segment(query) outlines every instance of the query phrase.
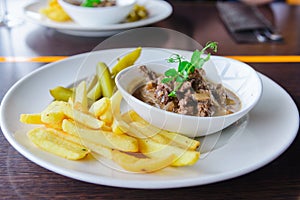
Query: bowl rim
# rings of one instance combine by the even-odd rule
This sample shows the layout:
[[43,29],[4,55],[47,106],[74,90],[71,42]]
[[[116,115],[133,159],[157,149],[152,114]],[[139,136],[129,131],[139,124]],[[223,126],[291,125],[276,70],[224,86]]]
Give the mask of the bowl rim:
[[62,4],[66,6],[68,6],[73,9],[78,9],[90,11],[93,10],[106,10],[120,8],[131,6],[133,6],[136,2],[137,4],[137,0],[131,0],[132,2],[125,5],[119,5],[103,7],[90,7],[78,6],[71,3],[67,2],[64,0],[58,0],[59,4],[62,5]]
[[164,110],[148,104],[130,94],[127,90],[123,88],[119,82],[121,76],[124,76],[124,73],[128,73],[128,71],[132,70],[137,67],[142,65],[153,64],[157,64],[159,63],[151,62],[147,62],[135,64],[129,67],[124,69],[118,73],[115,79],[115,82],[118,90],[125,92],[127,95],[131,96],[132,100],[136,102],[140,103],[150,109],[154,109],[155,112],[166,113],[172,117],[177,117],[175,118],[182,117],[192,120],[200,120],[198,119],[205,120],[220,119],[228,117],[233,117],[239,115],[241,115],[245,111],[244,115],[248,113],[257,103],[260,99],[262,95],[263,89],[262,85],[262,81],[258,74],[259,73],[255,70],[249,65],[245,63],[231,58],[227,58],[222,56],[211,55],[211,60],[216,59],[224,59],[232,62],[236,62],[241,64],[252,72],[257,80],[258,84],[258,91],[256,97],[251,104],[245,107],[241,106],[243,107],[238,111],[228,115],[215,116],[205,117],[189,115],[186,115],[172,112]]

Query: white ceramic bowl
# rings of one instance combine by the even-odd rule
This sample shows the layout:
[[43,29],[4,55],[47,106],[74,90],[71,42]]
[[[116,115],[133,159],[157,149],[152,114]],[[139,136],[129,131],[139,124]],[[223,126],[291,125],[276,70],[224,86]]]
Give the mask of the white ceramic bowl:
[[101,27],[101,25],[117,24],[124,20],[131,10],[136,2],[136,0],[116,0],[116,4],[115,6],[105,7],[87,7],[77,6],[64,1],[65,0],[58,0],[59,3],[65,11],[75,22],[84,27],[91,27],[89,28]]
[[[123,97],[130,107],[138,113],[143,118],[151,124],[166,130],[181,133],[190,137],[203,136],[220,131],[238,120],[250,111],[257,103],[262,93],[262,83],[256,71],[248,65],[244,63],[224,57],[212,56],[211,61],[206,64],[205,68],[209,69],[209,65],[214,65],[218,74],[224,86],[236,94],[240,99],[242,103],[241,110],[235,113],[229,115],[212,117],[201,117],[184,115],[165,111],[147,104],[132,96],[132,94],[137,88],[145,83],[145,80],[142,74],[138,69],[141,64],[132,66],[121,71],[116,78],[116,84]],[[162,74],[171,66],[164,62],[156,63],[145,63],[148,68],[160,74]]]

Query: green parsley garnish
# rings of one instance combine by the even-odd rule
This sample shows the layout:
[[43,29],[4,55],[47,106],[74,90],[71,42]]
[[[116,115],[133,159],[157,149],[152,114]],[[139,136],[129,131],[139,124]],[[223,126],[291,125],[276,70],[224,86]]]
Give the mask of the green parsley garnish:
[[84,0],[81,5],[81,6],[86,7],[95,7],[93,6],[101,3],[101,0]]
[[177,54],[172,55],[167,61],[171,63],[179,63],[178,66],[177,70],[173,68],[172,68],[168,70],[164,73],[165,77],[165,78],[162,79],[162,83],[176,82],[177,83],[174,89],[170,92],[168,96],[171,97],[176,97],[176,92],[188,78],[189,74],[193,73],[196,69],[201,69],[205,62],[207,62],[210,58],[211,53],[209,53],[204,57],[202,56],[207,49],[212,49],[215,53],[217,50],[217,42],[208,42],[204,48],[201,51],[197,50],[194,51],[191,58],[191,61],[187,61],[181,56]]

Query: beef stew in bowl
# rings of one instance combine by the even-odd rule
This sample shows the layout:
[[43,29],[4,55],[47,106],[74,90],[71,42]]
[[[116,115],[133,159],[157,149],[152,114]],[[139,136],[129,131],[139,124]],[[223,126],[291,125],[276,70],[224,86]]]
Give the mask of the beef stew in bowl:
[[[133,109],[142,117],[151,124],[166,130],[181,133],[190,137],[202,136],[214,133],[227,127],[248,113],[257,103],[262,93],[262,86],[261,81],[256,71],[248,65],[239,61],[223,57],[215,56],[211,56],[211,61],[206,63],[203,68],[208,69],[211,67],[215,67],[219,77],[220,81],[225,88],[233,93],[240,101],[238,110],[230,114],[218,116],[195,116],[167,111],[156,106],[151,105],[137,98],[134,93],[137,89],[146,85],[147,81],[143,72],[139,69],[141,65],[145,65],[147,69],[158,74],[164,74],[166,70],[173,68],[175,66],[163,60],[156,62],[138,64],[130,67],[120,72],[115,80],[118,88],[127,104]],[[215,79],[209,72],[206,78],[209,80]],[[180,91],[175,92],[180,96]]]

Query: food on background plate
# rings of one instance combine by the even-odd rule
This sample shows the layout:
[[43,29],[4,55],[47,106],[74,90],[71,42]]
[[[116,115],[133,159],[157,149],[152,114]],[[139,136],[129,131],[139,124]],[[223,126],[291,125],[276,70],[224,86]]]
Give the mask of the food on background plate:
[[47,7],[40,9],[40,13],[50,19],[54,21],[60,22],[64,22],[69,21],[71,20],[70,16],[66,13],[60,5],[57,0],[49,0],[47,6]]
[[217,84],[212,82],[207,79],[204,69],[202,67],[205,62],[209,60],[210,54],[205,57],[202,56],[205,50],[210,48],[216,51],[218,45],[214,42],[210,42],[200,51],[196,50],[192,56],[191,61],[187,61],[178,54],[172,56],[167,60],[172,63],[178,63],[178,69],[171,68],[162,75],[156,73],[150,70],[144,65],[140,66],[139,69],[144,73],[147,83],[136,89],[133,95],[137,98],[151,105],[164,110],[180,114],[204,117],[219,116],[230,114],[238,111],[241,107],[241,102],[238,97],[234,93],[227,89],[220,83]]
[[116,0],[85,0],[81,1],[77,0],[64,0],[69,3],[77,6],[88,7],[106,7],[115,6],[116,4]]
[[132,10],[128,15],[126,19],[126,22],[133,22],[141,20],[148,18],[149,14],[149,13],[145,6],[137,4],[135,4]]
[[[89,82],[83,80],[73,88],[59,87],[49,90],[54,99],[41,113],[20,114],[20,122],[27,124],[38,125],[27,133],[29,139],[38,147],[46,151],[67,159],[74,160],[81,160],[90,153],[98,154],[104,158],[112,160],[125,169],[129,171],[143,173],[150,173],[171,166],[186,166],[195,164],[199,160],[200,153],[197,149],[200,145],[199,141],[187,137],[180,134],[159,129],[151,125],[140,117],[137,113],[131,110],[121,114],[120,107],[122,96],[119,91],[114,91],[113,81],[116,74],[121,70],[133,64],[139,58],[142,48],[137,48],[118,60],[117,64],[110,68],[104,63],[100,61],[96,68],[96,78],[92,78]],[[88,94],[95,88],[99,88],[101,92],[97,92],[97,98],[90,98]]]
[[[57,22],[66,22],[72,20],[70,16],[66,13],[57,0],[49,0],[47,4],[47,7],[40,9],[40,13],[50,19]],[[71,0],[65,0],[65,2],[75,5],[85,7],[104,7],[115,6],[117,1],[113,0],[87,0],[83,1]],[[133,8],[124,20],[124,22],[133,22],[145,19],[149,16],[149,13],[145,6],[139,4],[135,4]]]

